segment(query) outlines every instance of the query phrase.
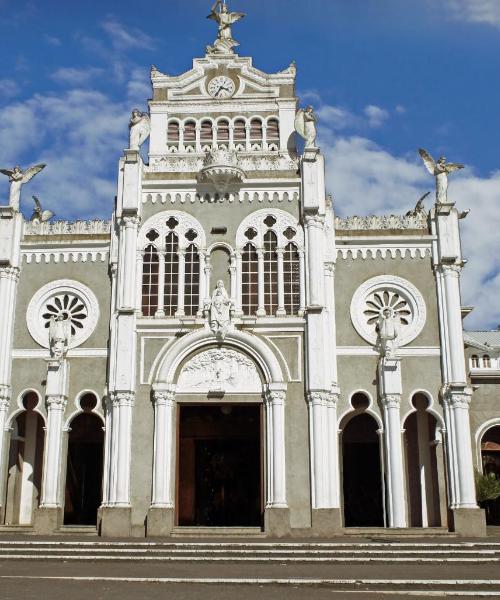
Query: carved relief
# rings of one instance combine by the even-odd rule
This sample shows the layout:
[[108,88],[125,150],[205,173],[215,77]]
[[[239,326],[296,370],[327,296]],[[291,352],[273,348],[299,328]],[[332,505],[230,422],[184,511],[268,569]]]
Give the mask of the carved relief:
[[373,215],[364,217],[354,216],[344,218],[338,217],[335,218],[335,230],[396,230],[419,229],[428,229],[427,216],[422,213],[414,215],[389,215],[377,216]]
[[207,393],[213,391],[229,393],[262,393],[262,387],[261,379],[253,361],[243,354],[234,350],[226,348],[213,348],[197,354],[186,363],[180,374],[177,385],[177,393]]
[[[267,210],[263,209],[254,212],[242,221],[237,231],[236,238],[236,244],[237,248],[241,249],[250,241],[257,247],[263,247],[264,241],[264,235],[270,228],[277,234],[278,240],[278,247],[284,248],[291,241],[301,250],[304,246],[304,235],[302,227],[294,216],[285,211],[277,209]],[[255,236],[250,237],[249,230],[255,232]]]

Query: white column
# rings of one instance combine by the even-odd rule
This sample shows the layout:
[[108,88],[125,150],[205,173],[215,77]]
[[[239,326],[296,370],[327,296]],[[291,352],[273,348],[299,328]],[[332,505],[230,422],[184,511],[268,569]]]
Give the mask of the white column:
[[114,449],[117,453],[116,470],[116,488],[114,505],[119,506],[126,507],[130,506],[130,473],[131,451],[131,434],[132,412],[134,401],[134,393],[130,392],[116,392],[113,401],[117,405],[118,413],[117,447]]
[[110,474],[111,443],[111,434],[112,430],[111,421],[111,411],[109,397],[105,397],[105,406],[104,449],[103,472],[102,506],[107,506],[109,502]]
[[172,462],[172,448],[174,435],[173,428],[173,414],[175,406],[175,392],[164,390],[155,390],[153,394],[155,417],[154,442],[153,486],[151,507],[156,508],[169,508],[173,507],[173,485]]
[[186,250],[179,248],[178,251],[179,264],[178,275],[178,307],[175,316],[180,317],[185,315],[184,306],[184,300],[185,278],[185,258]]
[[441,267],[443,277],[446,302],[446,317],[449,343],[448,347],[450,366],[450,378],[451,382],[458,382],[462,383],[466,381],[466,372],[463,333],[463,327],[461,315],[460,288],[460,275],[461,267],[457,265],[446,265]]
[[278,266],[278,306],[276,316],[286,316],[285,306],[284,283],[284,248],[277,248],[276,250]]
[[402,437],[400,417],[400,400],[401,398],[399,394],[387,394],[382,399],[385,426],[386,472],[388,496],[389,527],[406,527],[405,490],[405,483],[402,446]]
[[185,151],[184,144],[184,125],[180,124],[179,129],[179,150],[180,152],[184,152]]
[[230,298],[234,301],[237,296],[237,281],[236,262],[236,258],[233,252],[230,257],[230,265],[229,269],[230,273]]
[[165,276],[165,255],[163,251],[159,250],[159,256],[158,279],[158,307],[154,317],[162,318],[165,316],[164,305]]
[[286,493],[285,437],[285,401],[286,395],[285,391],[277,390],[269,390],[266,395],[267,449],[267,468],[268,480],[267,499],[266,506],[269,508],[287,508]]
[[212,270],[210,257],[207,252],[205,263],[204,273],[205,279],[205,295],[204,302],[210,302],[210,286],[211,270]]
[[418,451],[421,497],[421,509],[422,527],[429,527],[429,522],[432,526],[435,521],[435,510],[433,492],[433,486],[431,462],[430,447],[429,425],[428,412],[420,410],[416,412],[417,428]]
[[[143,255],[141,251],[137,251],[136,256],[136,297],[135,304],[136,312],[138,316],[142,316],[142,292],[143,270]],[[112,309],[114,310],[114,305]]]
[[314,216],[306,216],[306,220],[308,253],[308,302],[311,307],[322,307],[324,304],[324,268],[323,264],[324,256],[324,218],[315,214]]
[[65,396],[47,396],[46,400],[47,408],[47,422],[43,474],[42,491],[40,508],[55,508],[61,505],[59,493],[59,484],[61,460],[63,417],[67,401]]
[[266,314],[265,306],[264,273],[264,252],[262,248],[257,249],[258,261],[258,308],[256,312],[256,316],[265,316]]
[[120,259],[120,270],[119,274],[120,290],[120,308],[136,308],[136,282],[132,279],[136,276],[137,258],[136,250],[137,246],[137,229],[140,222],[140,218],[136,216],[127,216],[122,218],[122,222],[121,226],[122,234],[120,241],[120,249],[123,254],[123,259]]
[[242,253],[238,249],[235,253],[236,261],[236,293],[235,297],[236,303],[236,315],[238,316],[242,315]]
[[[10,403],[10,388],[6,386],[0,386],[0,481],[4,481],[3,472],[5,459],[7,458],[7,449],[4,450],[5,430],[5,425]],[[0,507],[4,502],[3,497],[0,501]]]
[[299,249],[299,266],[300,288],[300,299],[299,316],[303,316],[305,312],[306,302],[306,287],[305,266],[304,251]]
[[19,520],[20,525],[27,525],[32,523],[33,516],[34,484],[34,475],[36,455],[37,435],[38,415],[33,410],[26,413],[25,435],[23,461],[21,476],[21,484]]
[[327,433],[329,456],[328,492],[329,496],[329,506],[333,508],[340,508],[340,490],[339,453],[339,433],[337,423],[337,406],[340,393],[337,387],[328,395],[327,412]]
[[203,316],[204,306],[205,306],[206,290],[205,262],[206,258],[206,251],[202,250],[199,250],[199,303],[198,316]]

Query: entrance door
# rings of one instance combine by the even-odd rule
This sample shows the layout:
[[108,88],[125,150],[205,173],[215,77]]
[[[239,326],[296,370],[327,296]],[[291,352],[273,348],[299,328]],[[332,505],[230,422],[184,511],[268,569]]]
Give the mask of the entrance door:
[[178,521],[179,525],[204,526],[260,526],[262,521],[261,476],[261,405],[233,405],[225,404],[205,406],[180,406],[179,422]]

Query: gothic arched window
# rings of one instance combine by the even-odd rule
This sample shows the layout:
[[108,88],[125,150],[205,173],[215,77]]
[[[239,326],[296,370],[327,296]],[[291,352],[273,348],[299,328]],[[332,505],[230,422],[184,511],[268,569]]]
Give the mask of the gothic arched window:
[[284,291],[284,308],[287,315],[296,315],[300,307],[300,266],[299,253],[294,243],[288,243],[284,250],[283,263]]
[[245,315],[254,315],[258,307],[258,255],[254,246],[250,242],[243,247],[242,256],[242,310]]
[[195,316],[199,307],[200,264],[198,250],[194,244],[190,244],[186,249],[185,260],[185,272],[184,295],[184,308],[186,316]]
[[166,237],[165,242],[165,268],[164,291],[164,310],[166,316],[174,316],[178,305],[178,274],[179,268],[178,245],[178,236],[173,232],[169,232]]
[[142,312],[144,316],[153,316],[158,308],[158,289],[159,282],[158,278],[159,272],[159,259],[158,252],[154,245],[150,244],[145,248],[143,259],[142,296]]
[[276,250],[277,246],[277,236],[273,231],[269,230],[264,234],[264,307],[268,315],[275,314],[278,304],[278,259]]

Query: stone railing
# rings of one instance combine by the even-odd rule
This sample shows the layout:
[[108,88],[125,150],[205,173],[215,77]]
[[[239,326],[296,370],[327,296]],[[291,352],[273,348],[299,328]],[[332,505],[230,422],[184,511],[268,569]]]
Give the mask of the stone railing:
[[110,234],[111,230],[111,221],[94,219],[94,220],[58,221],[38,223],[29,221],[25,222],[24,231],[24,235],[89,235]]
[[335,229],[340,231],[353,230],[359,231],[362,230],[405,230],[428,229],[427,215],[423,214],[405,216],[401,215],[387,215],[377,216],[373,215],[364,217],[356,216],[343,218],[339,217],[335,217]]

